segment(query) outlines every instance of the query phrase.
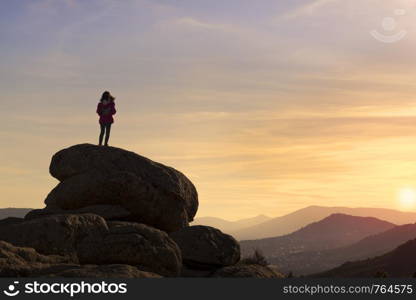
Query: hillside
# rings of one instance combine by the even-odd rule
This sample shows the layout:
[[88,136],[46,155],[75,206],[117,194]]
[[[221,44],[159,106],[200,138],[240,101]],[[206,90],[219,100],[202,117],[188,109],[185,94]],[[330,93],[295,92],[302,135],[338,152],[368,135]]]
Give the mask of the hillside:
[[4,208],[0,209],[0,219],[4,219],[10,217],[17,217],[21,218],[25,216],[28,212],[32,210],[33,209],[27,208]]
[[232,233],[237,239],[242,240],[260,239],[279,236],[291,233],[313,222],[316,222],[325,218],[332,214],[339,213],[355,216],[368,217],[372,217],[387,221],[398,225],[411,224],[416,222],[416,212],[404,212],[390,209],[378,208],[359,208],[337,207],[310,206],[286,215],[278,217],[254,226],[233,232]]
[[354,262],[348,262],[338,267],[328,271],[312,275],[309,277],[373,277],[378,272],[386,272],[389,277],[412,277],[416,270],[416,240],[415,239],[406,242],[387,254],[373,258]]
[[270,217],[264,215],[260,215],[255,217],[243,219],[235,221],[228,221],[220,218],[212,217],[201,217],[194,220],[191,225],[203,225],[208,226],[215,227],[226,233],[228,233],[243,229],[249,227],[254,226],[267,221],[271,219]]
[[259,249],[267,258],[279,258],[301,252],[310,251],[315,251],[342,247],[358,241],[370,235],[382,232],[395,227],[395,225],[385,221],[370,217],[359,217],[340,214],[333,214],[318,222],[313,223],[293,233],[279,237],[256,240],[242,241],[240,243],[243,256],[250,255],[254,249]]
[[351,245],[345,247],[321,251],[309,251],[271,258],[269,260],[270,263],[278,265],[282,272],[292,272],[296,275],[305,275],[320,272],[334,268],[347,261],[351,261],[369,258],[384,254],[394,249],[405,242],[416,238],[416,224],[409,224],[405,225],[397,226],[379,234],[371,235]]

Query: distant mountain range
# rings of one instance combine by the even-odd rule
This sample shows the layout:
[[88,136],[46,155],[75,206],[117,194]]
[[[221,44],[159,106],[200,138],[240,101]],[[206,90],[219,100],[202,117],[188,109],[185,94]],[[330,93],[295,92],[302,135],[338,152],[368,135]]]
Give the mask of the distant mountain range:
[[269,262],[273,264],[278,265],[281,271],[287,273],[291,271],[296,275],[306,275],[325,271],[336,267],[345,262],[364,259],[384,254],[394,249],[405,242],[416,238],[416,224],[408,224],[394,227],[378,234],[368,236],[357,242],[344,247],[321,251],[306,251],[284,256],[280,256],[269,258]]
[[381,273],[385,272],[388,277],[413,277],[416,272],[416,238],[401,245],[392,251],[380,256],[363,260],[352,262],[348,262],[338,267],[328,271],[312,275],[309,277],[374,277],[376,273],[381,272]]
[[243,256],[249,256],[255,249],[259,250],[269,259],[277,258],[278,259],[283,259],[288,256],[301,252],[318,251],[342,247],[356,242],[368,236],[382,232],[395,227],[395,224],[371,217],[359,217],[340,214],[333,214],[320,221],[308,225],[290,234],[278,237],[264,239],[244,241],[240,241],[241,249]]
[[220,218],[212,217],[206,217],[196,218],[194,222],[191,223],[191,225],[202,225],[209,226],[217,228],[226,233],[231,233],[235,231],[240,230],[263,223],[271,219],[270,217],[263,215],[258,215],[258,216],[251,218],[242,219],[237,221],[228,221]]
[[[389,277],[408,277],[416,274],[416,213],[378,208],[357,208],[310,206],[287,215],[275,218],[271,218],[264,215],[235,221],[229,221],[213,217],[197,218],[191,225],[206,225],[218,228],[239,238],[246,237],[254,237],[255,239],[240,241],[243,256],[250,254],[255,249],[260,249],[271,264],[277,265],[280,271],[284,273],[293,272],[296,276],[301,275],[312,277],[373,277],[378,272],[386,272]],[[0,210],[0,220],[9,217],[24,217],[32,208],[5,208]]]
[[291,233],[313,222],[316,222],[325,218],[330,215],[338,213],[355,216],[372,217],[398,225],[411,224],[416,222],[416,212],[404,212],[392,209],[376,208],[359,208],[337,207],[310,206],[296,211],[287,215],[271,219],[253,226],[233,231],[225,231],[239,240],[245,240],[266,238],[280,236]]
[[0,219],[3,219],[9,217],[16,217],[23,218],[29,211],[34,210],[31,208],[4,208],[0,209]]

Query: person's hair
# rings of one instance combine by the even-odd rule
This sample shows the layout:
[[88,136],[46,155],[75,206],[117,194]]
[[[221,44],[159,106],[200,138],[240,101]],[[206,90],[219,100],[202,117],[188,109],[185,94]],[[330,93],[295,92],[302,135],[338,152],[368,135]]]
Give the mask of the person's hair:
[[103,102],[105,100],[112,101],[116,98],[112,96],[109,91],[105,91],[105,93],[104,91],[101,97],[100,102]]

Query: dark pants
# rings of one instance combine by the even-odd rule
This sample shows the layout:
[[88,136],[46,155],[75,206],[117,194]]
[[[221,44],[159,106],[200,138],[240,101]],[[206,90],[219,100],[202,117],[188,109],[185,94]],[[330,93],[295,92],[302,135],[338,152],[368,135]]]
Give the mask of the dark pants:
[[111,130],[111,123],[107,123],[109,124],[100,124],[101,130],[99,138],[99,145],[102,145],[103,138],[105,132],[105,144],[107,147],[109,139]]

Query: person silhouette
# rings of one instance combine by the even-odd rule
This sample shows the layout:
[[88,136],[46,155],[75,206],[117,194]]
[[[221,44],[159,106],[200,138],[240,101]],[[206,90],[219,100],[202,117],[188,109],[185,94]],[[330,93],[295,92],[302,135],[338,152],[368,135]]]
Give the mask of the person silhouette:
[[99,103],[98,103],[96,112],[100,116],[99,121],[100,126],[99,145],[101,146],[103,141],[104,133],[105,135],[105,146],[108,146],[108,142],[110,137],[111,126],[114,122],[113,115],[116,114],[115,103],[114,104],[115,97],[112,96],[109,91],[105,91],[102,95]]

